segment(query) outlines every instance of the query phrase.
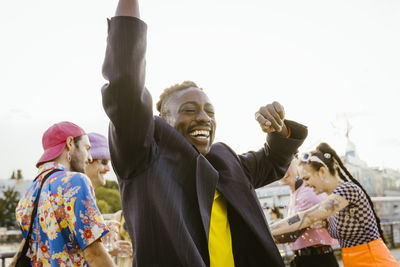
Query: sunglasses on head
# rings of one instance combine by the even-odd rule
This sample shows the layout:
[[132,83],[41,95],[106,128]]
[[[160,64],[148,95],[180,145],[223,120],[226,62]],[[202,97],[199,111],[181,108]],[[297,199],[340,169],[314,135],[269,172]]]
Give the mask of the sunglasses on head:
[[[308,153],[303,153],[300,158],[300,161],[305,162],[305,163],[316,162],[321,164],[328,169],[327,165],[318,157],[314,155],[310,154],[312,153],[306,152]],[[325,153],[324,156],[327,159],[331,157],[329,153]]]

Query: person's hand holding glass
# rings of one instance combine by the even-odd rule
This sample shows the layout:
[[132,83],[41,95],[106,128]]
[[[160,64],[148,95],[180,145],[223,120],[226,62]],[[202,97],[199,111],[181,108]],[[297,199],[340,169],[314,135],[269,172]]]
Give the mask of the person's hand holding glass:
[[130,266],[132,262],[132,258],[133,254],[132,245],[130,241],[122,240],[120,238],[119,232],[120,222],[113,220],[107,220],[106,223],[110,230],[110,232],[102,238],[104,246],[108,252],[112,256],[117,256],[117,265],[120,267]]
[[133,251],[132,249],[132,245],[130,241],[122,240],[117,240],[115,246],[115,250],[117,253],[117,266],[122,267],[127,267],[132,265],[132,255]]
[[113,220],[109,220],[105,222],[110,230],[102,239],[103,244],[106,250],[112,255],[112,253],[111,252],[115,250],[115,246],[117,239],[118,241],[119,224],[121,224],[117,221]]

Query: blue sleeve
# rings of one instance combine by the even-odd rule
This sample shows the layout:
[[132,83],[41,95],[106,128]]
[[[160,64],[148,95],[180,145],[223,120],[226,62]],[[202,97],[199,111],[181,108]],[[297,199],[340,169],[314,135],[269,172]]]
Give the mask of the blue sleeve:
[[[71,179],[71,190],[73,190],[75,194],[75,199],[71,202],[72,206],[67,206],[67,211],[73,211],[68,222],[71,231],[74,233],[76,240],[82,250],[83,250],[94,241],[103,236],[108,232],[108,228],[105,223],[102,215],[97,207],[93,188],[87,176],[80,174],[76,174]],[[75,229],[71,229],[72,224]]]

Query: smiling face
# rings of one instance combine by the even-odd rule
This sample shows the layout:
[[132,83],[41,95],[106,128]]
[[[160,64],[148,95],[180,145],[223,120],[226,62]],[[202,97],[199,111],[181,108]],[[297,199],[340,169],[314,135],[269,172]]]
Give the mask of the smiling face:
[[207,96],[204,92],[199,89],[194,87],[192,87],[173,93],[166,101],[164,105],[165,111],[162,116],[164,120],[182,134],[186,138],[188,142],[195,146],[201,154],[205,155],[209,152],[214,139],[216,124],[214,113],[214,108]]
[[109,160],[107,159],[95,159],[91,162],[90,162],[86,169],[86,173],[87,175],[90,179],[94,187],[94,188],[105,185],[106,182],[104,177],[106,173],[110,171],[109,164]]
[[326,168],[322,167],[317,171],[308,164],[302,164],[301,168],[300,169],[300,174],[305,185],[306,186],[313,188],[313,189],[316,194],[320,194],[327,191],[326,190],[327,188],[325,180],[323,178],[326,173]]
[[89,139],[87,135],[82,135],[76,143],[74,141],[71,151],[70,150],[71,161],[70,166],[71,164],[70,170],[73,171],[85,173],[86,171],[86,167],[92,159],[89,151],[90,151],[91,146],[90,145]]

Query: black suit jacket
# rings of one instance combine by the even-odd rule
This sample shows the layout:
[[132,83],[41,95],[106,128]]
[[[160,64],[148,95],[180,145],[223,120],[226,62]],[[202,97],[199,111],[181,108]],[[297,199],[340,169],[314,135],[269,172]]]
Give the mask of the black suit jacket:
[[283,262],[270,234],[265,218],[254,189],[265,185],[283,176],[295,152],[307,135],[306,127],[286,120],[287,125],[292,128],[293,138],[284,138],[277,134],[268,134],[266,145],[258,151],[238,155],[223,143],[215,143],[205,158],[182,135],[157,116],[153,116],[153,109],[151,96],[144,86],[145,71],[146,25],[137,18],[127,17],[115,17],[110,21],[107,50],[103,70],[104,77],[110,82],[102,88],[104,110],[110,118],[109,139],[113,167],[118,177],[123,209],[131,239],[135,248],[133,266],[193,266],[209,266],[208,239],[209,225],[214,193],[217,188],[227,201],[228,215],[231,231],[235,266],[284,266]]

